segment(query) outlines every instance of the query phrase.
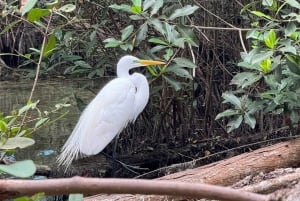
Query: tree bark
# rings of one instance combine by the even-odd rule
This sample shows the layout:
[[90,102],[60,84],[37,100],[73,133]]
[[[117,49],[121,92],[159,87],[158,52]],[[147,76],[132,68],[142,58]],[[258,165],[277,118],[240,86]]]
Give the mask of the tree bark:
[[[278,168],[295,167],[299,166],[300,162],[300,139],[297,139],[280,143],[256,150],[252,152],[243,154],[224,160],[200,167],[184,171],[158,178],[158,180],[167,180],[184,182],[195,183],[202,183],[229,186],[249,175],[256,174],[260,172],[268,172]],[[146,196],[141,197],[132,195],[99,195],[89,198],[85,198],[85,201],[96,200],[138,200],[142,199],[147,200],[171,200],[175,198],[160,196]]]

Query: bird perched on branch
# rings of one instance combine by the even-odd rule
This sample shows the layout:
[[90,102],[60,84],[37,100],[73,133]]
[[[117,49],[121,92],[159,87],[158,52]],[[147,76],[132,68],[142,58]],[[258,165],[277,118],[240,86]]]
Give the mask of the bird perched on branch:
[[146,60],[141,60],[133,56],[126,55],[120,59],[117,65],[117,78],[112,80],[104,86],[93,100],[89,104],[83,112],[77,124],[69,138],[63,147],[60,155],[57,160],[59,164],[69,167],[73,160],[78,158],[81,155],[94,155],[102,151],[113,139],[117,135],[125,128],[128,123],[135,121],[138,116],[144,109],[149,99],[149,86],[146,77],[139,73],[129,74],[129,70],[138,67],[152,65],[160,65],[165,63],[160,61]]

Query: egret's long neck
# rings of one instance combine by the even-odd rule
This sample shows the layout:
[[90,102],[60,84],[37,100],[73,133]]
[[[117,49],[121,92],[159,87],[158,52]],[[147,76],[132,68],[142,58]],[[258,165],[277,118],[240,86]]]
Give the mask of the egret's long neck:
[[130,76],[129,72],[129,68],[125,66],[118,64],[117,67],[117,77],[129,77]]

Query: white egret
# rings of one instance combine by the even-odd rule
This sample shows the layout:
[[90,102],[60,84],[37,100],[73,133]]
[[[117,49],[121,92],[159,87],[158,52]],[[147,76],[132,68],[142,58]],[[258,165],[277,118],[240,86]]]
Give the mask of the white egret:
[[129,70],[138,67],[152,65],[165,64],[163,61],[141,60],[133,56],[126,55],[120,59],[117,65],[117,77],[106,84],[93,100],[89,104],[83,112],[78,122],[69,138],[63,147],[61,153],[58,158],[59,165],[63,165],[69,167],[73,160],[78,158],[79,155],[94,155],[102,151],[113,139],[117,135],[123,130],[129,122],[134,122],[138,116],[144,109],[149,99],[149,88],[147,80],[144,75],[137,73],[129,74]]

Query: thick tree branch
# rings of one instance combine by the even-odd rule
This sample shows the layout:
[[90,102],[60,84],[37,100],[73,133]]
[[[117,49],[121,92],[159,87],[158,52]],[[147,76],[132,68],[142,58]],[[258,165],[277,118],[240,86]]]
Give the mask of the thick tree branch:
[[92,178],[74,177],[72,178],[40,180],[0,180],[1,195],[0,196],[1,200],[14,197],[28,195],[32,195],[39,192],[43,192],[47,195],[54,195],[74,193],[94,194],[98,193],[115,194],[115,193],[122,194],[147,194],[166,195],[213,199],[237,201],[266,201],[268,196],[242,191],[236,190],[226,187],[222,187],[204,184],[192,184],[181,182],[160,181],[152,180],[121,179],[100,179]]

